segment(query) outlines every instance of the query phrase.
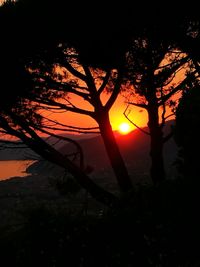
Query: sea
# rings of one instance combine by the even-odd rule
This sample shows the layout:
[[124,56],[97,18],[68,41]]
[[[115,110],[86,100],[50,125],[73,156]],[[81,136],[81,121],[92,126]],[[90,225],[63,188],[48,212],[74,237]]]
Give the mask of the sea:
[[26,171],[27,167],[32,163],[33,163],[33,160],[1,160],[0,163],[0,180],[4,180],[8,179],[12,177],[23,177],[28,175],[28,173]]

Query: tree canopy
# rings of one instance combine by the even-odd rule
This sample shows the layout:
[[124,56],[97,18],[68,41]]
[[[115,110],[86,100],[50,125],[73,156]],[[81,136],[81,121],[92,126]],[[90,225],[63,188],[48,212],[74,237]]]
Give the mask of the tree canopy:
[[[0,8],[0,23],[4,26],[1,34],[2,38],[0,53],[1,59],[1,83],[2,93],[0,123],[2,133],[8,133],[20,139],[43,157],[69,169],[84,187],[91,191],[92,195],[99,199],[105,193],[104,202],[108,203],[107,199],[112,197],[94,184],[81,168],[76,166],[47,143],[39,136],[38,132],[48,133],[57,127],[61,129],[63,125],[54,123],[53,127],[44,124],[44,119],[41,115],[41,109],[58,109],[76,112],[90,116],[97,121],[113,166],[120,182],[124,175],[127,184],[122,191],[128,191],[131,185],[125,166],[114,140],[109,120],[108,113],[120,90],[128,60],[129,73],[138,90],[142,90],[137,82],[140,70],[144,73],[141,80],[142,86],[150,76],[146,71],[150,66],[151,74],[155,72],[163,57],[170,47],[180,48],[187,53],[188,43],[198,43],[199,34],[197,21],[195,16],[191,17],[189,12],[186,17],[185,11],[178,13],[174,7],[168,9],[153,3],[147,13],[144,12],[143,2],[132,7],[128,4],[119,5],[114,3],[109,7],[105,6],[103,2],[92,8],[90,3],[81,3],[78,10],[74,2],[67,4],[60,0],[55,3],[22,0],[17,2],[9,1]],[[184,56],[164,72],[157,72],[157,88],[162,86],[188,57]],[[85,110],[75,106],[67,97],[69,93],[74,94],[85,99],[91,106],[92,110]],[[149,36],[153,36],[156,41],[146,53],[143,49]],[[101,102],[100,95],[105,90],[110,90],[110,97],[106,103]],[[196,70],[199,64],[197,55],[188,50],[189,57],[195,58]],[[112,143],[115,149],[113,154],[109,148]],[[94,73],[98,69],[98,76]],[[149,95],[154,94],[151,89]],[[99,85],[94,83],[99,80]],[[151,55],[149,61],[149,50]]]

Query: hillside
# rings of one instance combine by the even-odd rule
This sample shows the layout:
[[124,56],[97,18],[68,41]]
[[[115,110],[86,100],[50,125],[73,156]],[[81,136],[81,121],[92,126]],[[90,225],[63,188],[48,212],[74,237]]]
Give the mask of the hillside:
[[[83,203],[82,195],[78,195],[73,197],[67,198],[65,196],[61,196],[55,188],[48,182],[53,182],[53,180],[48,178],[62,178],[63,174],[63,170],[52,164],[44,160],[39,161],[34,163],[27,168],[27,172],[31,175],[27,177],[17,177],[0,182],[0,197],[1,201],[0,206],[0,216],[3,218],[0,223],[0,227],[5,225],[9,222],[11,222],[17,218],[21,221],[21,208],[28,205],[39,205],[42,203],[50,203],[55,206],[55,203],[64,209],[79,209],[80,203]],[[149,176],[148,176],[150,164],[149,149],[149,137],[138,130],[136,130],[125,136],[116,133],[116,138],[132,178],[134,184],[146,182],[150,182]],[[96,136],[80,140],[78,140],[84,151],[86,164],[92,166],[94,171],[90,174],[97,184],[99,184],[110,191],[118,191],[118,187],[112,173],[102,140],[100,136]],[[172,138],[171,140],[165,144],[164,154],[166,162],[166,169],[168,173],[171,176],[173,169],[170,164],[175,160],[177,148]],[[62,153],[69,153],[72,148],[69,144],[67,145],[63,145],[60,149]],[[14,153],[13,149],[10,153],[13,151],[13,155],[20,155],[20,151]],[[21,156],[25,153],[23,149]],[[167,123],[169,128],[171,123]],[[89,202],[93,203],[91,198]]]
[[[11,160],[30,160],[39,158],[39,157],[35,152],[28,148],[26,148],[22,149],[20,143],[16,141],[15,143],[6,145],[10,147],[5,149],[4,148],[0,149],[0,161]],[[81,134],[77,135],[69,134],[65,134],[66,137],[77,141],[89,138],[91,138],[96,135],[94,134]],[[50,137],[52,138],[48,138],[48,142],[52,144],[56,143],[57,139],[58,138]],[[64,143],[67,143],[64,141],[60,141],[60,142],[56,144],[56,146],[58,149],[62,147]]]
[[24,148],[22,149],[20,144],[17,141],[16,144],[10,145],[9,144],[9,148],[4,149],[4,148],[0,150],[0,161],[11,160],[25,160],[32,159],[36,157],[38,157],[32,150],[28,148]]
[[[126,135],[121,135],[115,132],[116,136],[117,142],[130,173],[134,180],[134,182],[138,182],[144,179],[148,179],[150,164],[149,148],[150,144],[150,139],[148,135],[146,135],[137,129]],[[81,146],[84,152],[85,165],[92,167],[93,171],[91,175],[95,177],[100,177],[104,176],[109,177],[113,177],[108,158],[106,154],[102,138],[100,135],[90,138],[77,140]],[[44,161],[40,161],[35,163],[29,167],[27,171],[32,174],[41,173],[44,175],[48,172],[47,171],[53,175],[59,175],[63,172],[61,169],[56,167],[52,164],[50,164]],[[175,144],[173,138],[165,144],[164,151],[164,155],[167,174],[171,176],[172,170],[173,172],[172,164],[176,157],[177,149]],[[67,144],[60,147],[60,151],[64,154],[70,154],[74,148],[72,144]],[[169,121],[166,128],[165,132],[167,133],[174,121]]]

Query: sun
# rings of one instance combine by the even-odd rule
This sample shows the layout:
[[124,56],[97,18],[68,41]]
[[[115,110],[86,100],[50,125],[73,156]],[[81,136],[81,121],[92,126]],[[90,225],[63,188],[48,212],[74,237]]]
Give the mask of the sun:
[[125,122],[124,122],[120,124],[118,128],[120,133],[123,134],[128,134],[131,130],[131,128],[129,124]]

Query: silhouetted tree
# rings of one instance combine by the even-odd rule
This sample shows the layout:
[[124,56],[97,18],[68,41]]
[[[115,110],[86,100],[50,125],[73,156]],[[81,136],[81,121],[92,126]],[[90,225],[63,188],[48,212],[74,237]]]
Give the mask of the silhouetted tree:
[[192,60],[196,69],[200,75],[200,66],[199,68],[200,56],[199,48],[200,42],[200,23],[199,14],[197,13],[193,10],[193,12],[188,14],[188,15],[183,18],[175,37],[174,40],[179,48],[183,51],[188,54],[188,55]]
[[176,142],[179,147],[180,151],[179,150],[180,156],[183,161],[180,167],[182,171],[182,175],[193,182],[197,182],[199,179],[199,159],[198,154],[200,149],[200,145],[199,134],[197,128],[200,123],[200,105],[199,107],[200,99],[200,91],[199,80],[190,85],[190,88],[185,91],[176,110],[176,117],[175,138]]
[[[44,55],[44,58],[37,63],[34,63],[30,66],[35,85],[35,89],[31,91],[33,96],[29,97],[36,103],[32,103],[32,107],[40,105],[40,109],[44,109],[68,111],[88,116],[95,120],[99,126],[99,129],[105,145],[106,150],[119,185],[122,192],[128,192],[131,188],[131,183],[125,164],[121,155],[113,133],[109,118],[109,112],[119,93],[122,80],[122,73],[118,70],[108,70],[107,72],[93,69],[79,62],[79,56],[76,51],[72,48],[71,49],[61,44],[59,44],[57,48],[49,53]],[[73,99],[75,95],[84,101],[84,107],[82,108],[78,101]],[[62,128],[50,127],[42,123],[40,127],[46,128],[52,128],[52,130],[62,130]],[[109,93],[105,102],[102,99],[102,95],[107,91]],[[37,112],[37,116],[48,121],[48,118],[43,118]],[[50,61],[52,58],[52,64]]]
[[[150,137],[151,142],[150,147],[150,154],[152,162],[151,169],[151,175],[154,185],[165,179],[165,173],[163,157],[163,144],[171,137],[172,133],[167,136],[163,136],[163,128],[165,125],[166,120],[170,115],[166,113],[167,106],[173,106],[177,99],[177,93],[184,89],[184,88],[195,76],[195,72],[192,68],[192,63],[189,57],[175,46],[174,45],[173,40],[167,40],[165,36],[156,31],[156,28],[146,28],[140,36],[134,39],[131,47],[127,54],[128,69],[127,73],[128,81],[133,100],[129,100],[128,104],[136,106],[146,110],[148,114],[148,124],[149,132],[146,132]],[[125,111],[125,115],[127,118],[127,114]]]
[[[108,114],[120,90],[121,78],[121,74],[119,71],[109,70],[106,72],[101,72],[102,76],[96,77],[94,72],[86,65],[78,66],[77,54],[71,49],[62,45],[57,36],[54,36],[53,40],[49,45],[45,46],[45,53],[41,53],[44,47],[45,40],[35,48],[30,42],[28,47],[23,51],[19,44],[24,45],[24,39],[21,32],[19,35],[19,41],[16,46],[20,51],[13,51],[11,48],[13,29],[8,27],[6,29],[11,31],[11,36],[6,40],[6,31],[3,33],[4,41],[0,46],[4,48],[2,55],[3,60],[1,66],[2,74],[1,86],[5,93],[4,99],[1,103],[0,125],[2,134],[10,134],[20,139],[28,146],[43,157],[67,169],[76,178],[79,183],[91,193],[91,195],[100,201],[109,205],[116,201],[116,198],[95,184],[86,174],[82,166],[79,167],[63,155],[47,142],[41,138],[39,132],[47,134],[74,143],[78,149],[77,143],[65,137],[57,136],[53,131],[58,130],[63,131],[64,124],[56,122],[44,117],[41,112],[43,110],[61,110],[70,111],[90,116],[97,121],[103,140],[120,188],[122,192],[126,192],[132,189],[132,185],[111,128]],[[68,93],[74,94],[86,100],[90,105],[90,110],[85,110],[78,107],[71,103],[68,97]],[[108,89],[112,91],[107,100],[106,103],[102,103],[101,98],[102,93]],[[67,126],[68,130],[79,131],[92,130]],[[14,15],[18,16],[18,5],[14,3]],[[15,89],[14,94],[10,94],[14,87]],[[9,73],[6,67],[10,67]],[[8,12],[3,9],[3,13]],[[54,46],[57,41],[57,47]],[[13,59],[13,68],[11,63]],[[12,75],[12,79],[8,78]]]
[[[46,158],[60,165],[67,167],[81,184],[90,191],[92,195],[106,203],[113,201],[113,197],[102,190],[92,182],[82,169],[73,164],[70,160],[65,158],[39,136],[38,132],[49,133],[59,125],[59,131],[64,125],[59,124],[50,128],[44,126],[44,119],[41,114],[41,109],[55,109],[78,112],[90,116],[97,121],[113,167],[122,191],[127,191],[132,187],[124,163],[114,139],[109,120],[108,113],[120,90],[123,74],[123,54],[132,35],[132,27],[138,18],[129,16],[130,6],[116,6],[116,13],[112,8],[105,11],[103,4],[99,8],[99,12],[92,12],[84,2],[83,6],[87,13],[82,12],[80,7],[78,11],[74,4],[66,5],[64,1],[58,0],[56,4],[44,1],[20,0],[19,3],[4,5],[0,12],[1,25],[6,25],[2,31],[1,54],[2,58],[1,71],[3,79],[2,86],[8,101],[1,101],[1,112],[0,123],[3,133],[8,133],[19,138],[34,150]],[[66,97],[69,92],[84,98],[95,110],[84,110],[77,107]],[[100,96],[108,88],[111,93],[106,103],[102,103]],[[95,69],[89,66],[95,66],[105,69],[100,78],[95,76]],[[91,21],[98,21],[95,25],[95,34],[90,32]],[[80,57],[80,61],[77,60],[77,55],[69,48],[76,47]],[[143,27],[143,15],[140,19],[141,26],[136,26],[138,33]],[[25,20],[29,26],[29,31],[25,34],[24,27]],[[13,95],[9,94],[11,88],[18,88]],[[124,19],[124,23],[118,20],[120,13]],[[5,9],[13,4],[11,13]],[[104,28],[104,39],[99,35]],[[75,19],[83,24],[71,23]],[[112,30],[107,26],[112,22]],[[95,49],[91,49],[91,44],[95,44]],[[13,37],[16,30],[18,37]],[[63,103],[56,100],[63,98]],[[9,21],[16,22],[10,26]],[[34,75],[34,81],[29,77]],[[95,83],[99,78],[100,84]],[[102,14],[106,15],[102,21]],[[60,72],[55,73],[60,67]],[[13,75],[14,79],[8,79]],[[78,67],[79,62],[82,69]],[[15,42],[15,49],[12,48]],[[112,146],[113,151],[108,147]],[[135,9],[140,8],[135,5]],[[72,11],[76,10],[76,15]],[[83,28],[88,30],[83,32]],[[70,77],[70,71],[73,78]],[[42,53],[45,49],[46,53]]]

